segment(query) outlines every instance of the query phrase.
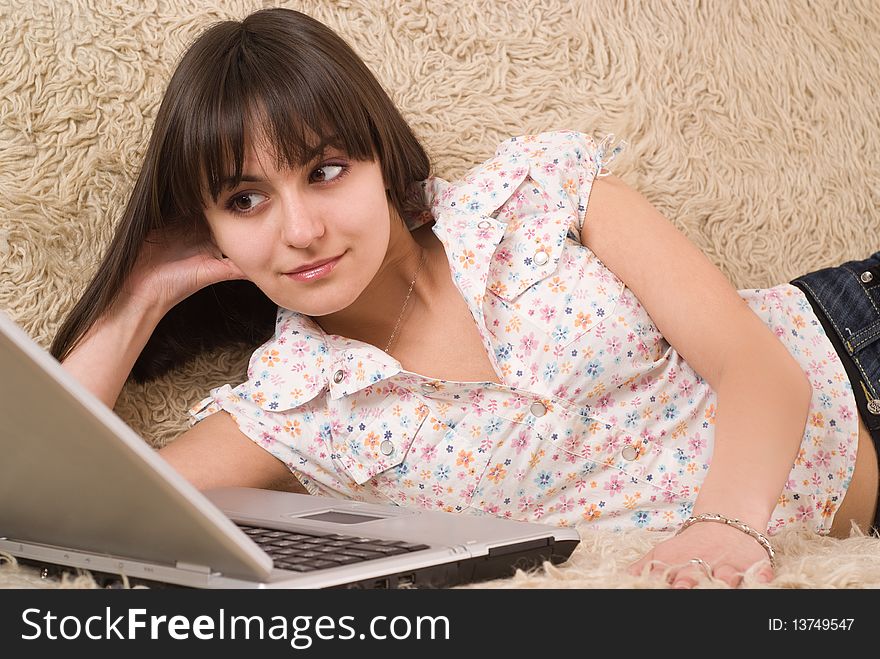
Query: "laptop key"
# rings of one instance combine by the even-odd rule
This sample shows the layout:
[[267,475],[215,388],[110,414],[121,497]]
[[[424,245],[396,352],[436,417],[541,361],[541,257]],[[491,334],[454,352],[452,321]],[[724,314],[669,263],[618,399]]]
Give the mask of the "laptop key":
[[310,559],[315,558],[319,558],[322,556],[321,552],[309,550],[300,550],[302,551],[297,551],[295,555],[299,557]]
[[337,552],[341,547],[336,546],[320,545],[312,545],[311,548],[313,551],[321,553],[322,555],[331,554]]
[[384,546],[376,544],[360,544],[353,548],[364,552],[365,551],[375,552],[387,556],[408,553],[405,548],[393,546]]
[[424,544],[408,543],[402,543],[400,546],[405,549],[409,552],[419,551],[420,550],[429,549],[429,546]]
[[322,560],[316,559],[302,565],[307,565],[312,567],[318,569],[333,567],[337,567],[339,564],[333,561],[329,560]]
[[284,564],[305,564],[310,562],[313,558],[302,557],[294,556],[286,556],[284,557],[280,557],[274,562]]
[[408,544],[404,541],[396,540],[374,540],[371,544],[375,545],[386,546],[399,546],[403,544]]
[[276,563],[275,567],[280,569],[293,571],[300,572],[312,571],[317,568],[310,565],[305,564],[285,563]]
[[363,562],[365,560],[369,560],[362,557],[342,555],[332,555],[332,560],[333,560],[341,565],[345,565]]
[[350,548],[342,548],[337,551],[340,554],[360,557],[366,559],[381,558],[386,555],[376,552]]

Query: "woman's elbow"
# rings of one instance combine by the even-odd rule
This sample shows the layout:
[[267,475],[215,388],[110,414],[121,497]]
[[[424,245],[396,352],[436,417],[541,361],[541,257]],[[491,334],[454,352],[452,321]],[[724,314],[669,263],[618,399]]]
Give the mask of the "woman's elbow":
[[790,355],[786,362],[784,391],[790,395],[793,404],[800,404],[805,418],[808,414],[811,407],[813,396],[813,384],[808,374],[800,363]]

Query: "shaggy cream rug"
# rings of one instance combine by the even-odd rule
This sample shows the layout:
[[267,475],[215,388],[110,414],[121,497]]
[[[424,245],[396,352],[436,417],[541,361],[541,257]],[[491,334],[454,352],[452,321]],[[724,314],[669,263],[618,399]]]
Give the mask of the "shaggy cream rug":
[[[608,0],[352,0],[273,3],[231,0],[24,0],[0,5],[0,308],[46,346],[94,269],[130,189],[166,82],[183,48],[209,23],[276,3],[300,9],[339,30],[371,66],[423,140],[440,175],[452,179],[492,154],[497,143],[511,135],[567,128],[625,137],[631,144],[614,169],[680,227],[740,288],[770,286],[812,269],[867,255],[880,248],[880,6],[872,0],[667,2]],[[154,446],[164,445],[186,426],[185,410],[212,386],[242,379],[247,352],[210,355],[158,382],[126,388],[116,412]],[[788,533],[777,536],[781,562],[777,578],[765,587],[880,587],[880,540],[856,536],[842,541]],[[484,585],[509,588],[558,587],[655,587],[661,584],[627,576],[623,568],[661,536],[646,533],[604,534],[583,532],[584,541],[567,565]],[[56,586],[0,560],[0,585]],[[90,585],[88,578],[64,585]]]

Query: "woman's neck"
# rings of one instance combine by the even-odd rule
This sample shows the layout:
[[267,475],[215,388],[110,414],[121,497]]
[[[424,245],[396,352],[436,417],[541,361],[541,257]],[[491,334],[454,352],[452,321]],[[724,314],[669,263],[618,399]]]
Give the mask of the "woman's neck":
[[[398,324],[395,340],[407,331],[407,321],[414,315],[421,317],[430,314],[432,298],[436,301],[439,281],[437,275],[437,248],[438,240],[431,231],[423,227],[411,233],[407,230],[392,237],[386,259],[379,271],[369,285],[353,303],[346,308],[335,313],[313,318],[325,332],[359,340],[384,349]],[[393,343],[388,352],[394,353]]]

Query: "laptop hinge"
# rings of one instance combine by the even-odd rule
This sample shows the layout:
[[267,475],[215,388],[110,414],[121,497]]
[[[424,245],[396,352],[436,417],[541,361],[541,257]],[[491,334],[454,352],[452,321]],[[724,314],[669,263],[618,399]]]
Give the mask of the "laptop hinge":
[[180,561],[175,562],[175,567],[178,569],[206,574],[210,574],[211,570],[209,567],[201,565],[188,563]]

